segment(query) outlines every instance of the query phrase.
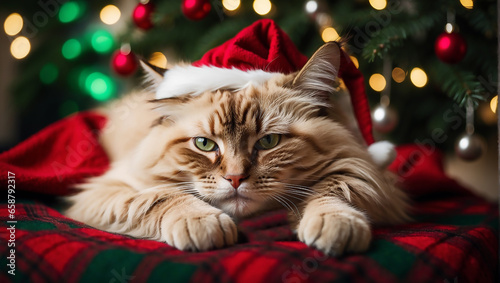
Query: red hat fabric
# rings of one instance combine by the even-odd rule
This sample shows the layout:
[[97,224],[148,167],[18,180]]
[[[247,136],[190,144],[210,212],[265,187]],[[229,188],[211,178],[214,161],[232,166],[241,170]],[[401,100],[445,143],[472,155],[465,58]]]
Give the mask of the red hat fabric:
[[[244,71],[253,70],[263,70],[267,72],[278,72],[287,74],[298,71],[307,63],[307,57],[301,54],[289,37],[273,20],[267,19],[262,19],[242,30],[234,37],[223,44],[208,51],[200,60],[193,63],[194,66],[213,66],[221,68],[236,68]],[[348,55],[343,52],[339,73],[350,93],[354,111],[361,133],[368,145],[372,144],[374,140],[372,133],[372,125],[369,107],[364,86],[364,79],[362,74],[355,66]]]
[[194,66],[209,65],[222,68],[229,68],[234,67],[243,71],[259,69],[269,72],[278,72],[288,74],[300,70],[306,63],[308,58],[299,51],[285,32],[279,28],[277,24],[272,20],[268,19],[264,19],[258,21],[242,30],[234,37],[223,44],[210,50],[198,61],[193,63]]

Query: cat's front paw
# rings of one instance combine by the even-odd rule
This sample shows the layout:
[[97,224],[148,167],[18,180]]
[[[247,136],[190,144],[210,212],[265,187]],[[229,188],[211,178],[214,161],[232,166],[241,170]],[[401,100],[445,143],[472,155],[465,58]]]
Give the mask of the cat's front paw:
[[170,245],[180,250],[189,251],[204,251],[235,244],[237,240],[237,230],[236,225],[228,215],[219,210],[214,208],[212,211],[203,213],[194,211],[186,212],[182,215],[177,217],[164,217],[162,225],[162,238]]
[[345,252],[361,252],[368,249],[371,239],[371,231],[366,217],[360,212],[352,210],[350,211],[338,211],[315,213],[306,213],[299,223],[298,232],[298,236],[300,240],[309,246],[314,247],[327,254],[335,256],[343,254]]

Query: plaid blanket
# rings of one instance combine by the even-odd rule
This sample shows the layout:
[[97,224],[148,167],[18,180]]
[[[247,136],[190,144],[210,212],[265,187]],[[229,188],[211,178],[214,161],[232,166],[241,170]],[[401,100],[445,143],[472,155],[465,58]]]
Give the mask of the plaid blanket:
[[163,243],[104,232],[67,218],[60,214],[57,196],[70,193],[69,186],[85,177],[102,173],[107,167],[107,159],[95,139],[95,130],[102,126],[104,118],[92,113],[82,113],[56,123],[14,148],[0,155],[0,182],[9,197],[0,204],[0,261],[1,267],[0,282],[493,282],[497,280],[498,252],[498,207],[470,193],[443,173],[440,153],[415,145],[398,147],[398,158],[390,167],[402,177],[402,184],[414,198],[413,213],[416,221],[404,225],[374,228],[374,241],[368,252],[361,254],[348,254],[341,257],[329,257],[299,242],[287,222],[284,211],[275,211],[240,223],[239,242],[234,246],[208,252],[196,253],[179,251]]

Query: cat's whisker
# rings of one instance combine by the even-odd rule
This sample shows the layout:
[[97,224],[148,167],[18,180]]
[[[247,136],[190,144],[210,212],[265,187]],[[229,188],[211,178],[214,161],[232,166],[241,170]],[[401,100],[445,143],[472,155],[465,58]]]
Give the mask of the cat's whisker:
[[176,186],[190,184],[194,184],[195,182],[190,181],[188,182],[182,182],[174,183],[170,182],[166,183],[151,187],[143,189],[144,190],[154,190],[160,188],[168,188],[170,186]]
[[145,194],[157,192],[167,192],[172,194],[176,194],[176,195],[185,193],[195,195],[199,194],[199,192],[191,185],[194,185],[194,182],[181,182],[177,183],[171,183],[154,186],[140,191],[141,194]]
[[304,200],[304,196],[300,195],[299,196],[291,194],[288,194],[288,192],[285,192],[283,195],[297,200],[302,201]]
[[279,183],[289,186],[293,186],[297,188],[300,188],[306,190],[312,191],[312,188],[311,188],[307,186],[297,184],[287,183],[280,181]]
[[286,187],[288,192],[296,194],[296,195],[300,195],[309,196],[316,194],[316,192],[312,191],[306,191],[301,188],[297,188],[293,187],[285,186]]
[[194,190],[180,189],[179,191],[186,193],[193,194],[199,194],[198,192]]
[[[300,190],[293,188],[291,188],[286,185],[284,186],[288,189],[284,191],[281,193],[299,201],[303,201],[304,199],[313,195],[317,193],[310,191],[306,191]],[[264,193],[269,192],[267,193],[275,194],[277,190],[270,187],[267,187],[263,189],[258,190],[260,191],[258,192]]]
[[294,201],[291,200],[287,198],[287,195],[281,195],[280,197],[285,200],[289,202],[295,209],[295,212],[296,210],[299,216],[300,214],[300,212]]
[[291,211],[300,219],[301,215],[299,210],[293,201],[289,200],[289,199],[282,195],[274,195],[274,197],[282,201],[282,203],[286,205],[287,208]]
[[311,196],[315,194],[314,192],[307,192],[288,187],[286,191],[289,193],[296,195],[305,196]]
[[199,195],[200,198],[204,201],[208,203],[212,204],[217,202],[217,199],[212,195]]
[[289,206],[284,203],[284,202],[277,198],[276,197],[276,196],[271,195],[269,196],[273,199],[286,209],[289,210],[290,208]]
[[310,176],[302,178],[292,178],[282,179],[282,181],[290,181],[307,182],[317,182],[320,177],[321,179],[321,176],[317,176],[311,175]]
[[183,185],[185,186],[181,186],[174,188],[176,189],[184,192],[195,193],[199,193],[199,191],[193,187],[191,186],[187,186]]
[[311,188],[304,186],[286,183],[280,182],[279,183],[283,185],[288,189],[292,189],[291,190],[287,190],[287,192],[293,193],[297,195],[310,196],[316,194],[316,192]]
[[299,200],[303,201],[309,197],[316,195],[314,194],[304,194],[288,190],[285,192],[283,192],[283,194],[293,198]]

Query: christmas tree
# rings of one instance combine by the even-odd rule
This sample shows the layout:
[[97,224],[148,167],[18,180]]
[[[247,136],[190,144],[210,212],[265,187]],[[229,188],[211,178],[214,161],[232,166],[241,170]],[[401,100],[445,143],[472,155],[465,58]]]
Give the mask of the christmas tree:
[[11,45],[12,56],[19,59],[21,74],[11,85],[11,93],[20,118],[21,140],[50,123],[76,111],[88,109],[121,95],[129,88],[139,86],[141,77],[136,59],[137,55],[160,67],[166,67],[176,61],[192,61],[200,58],[207,50],[220,44],[256,20],[264,17],[274,19],[290,37],[304,54],[310,56],[324,41],[341,40],[344,46],[365,76],[369,98],[372,104],[375,129],[380,135],[397,143],[415,143],[445,149],[453,149],[459,135],[466,133],[469,148],[456,150],[463,158],[472,160],[481,155],[481,141],[470,137],[487,136],[494,132],[496,120],[493,112],[496,108],[497,48],[496,1],[446,0],[426,1],[406,0],[388,1],[384,0],[348,1],[259,0],[251,1],[228,0],[128,1],[66,1],[46,0],[29,6],[12,1],[5,1],[0,4],[5,14],[4,28]]

